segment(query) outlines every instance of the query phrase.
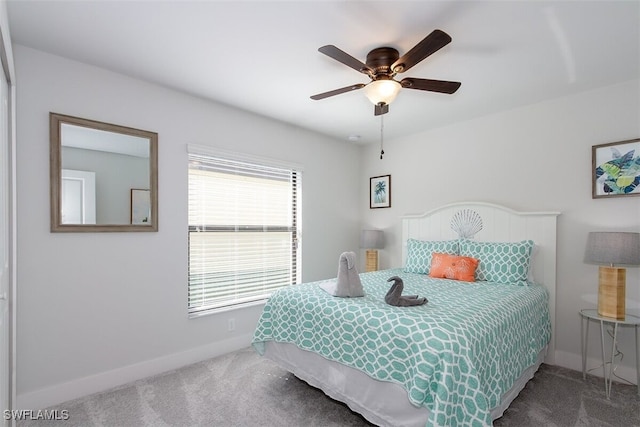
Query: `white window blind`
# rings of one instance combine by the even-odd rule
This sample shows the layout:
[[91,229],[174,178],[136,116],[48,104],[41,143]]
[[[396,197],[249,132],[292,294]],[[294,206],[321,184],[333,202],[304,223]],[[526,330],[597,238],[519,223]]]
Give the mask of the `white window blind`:
[[300,273],[298,257],[300,173],[292,168],[271,166],[208,155],[189,153],[189,251],[188,310],[190,315],[196,315],[211,310],[248,304],[268,298],[273,291],[282,287],[298,283]]

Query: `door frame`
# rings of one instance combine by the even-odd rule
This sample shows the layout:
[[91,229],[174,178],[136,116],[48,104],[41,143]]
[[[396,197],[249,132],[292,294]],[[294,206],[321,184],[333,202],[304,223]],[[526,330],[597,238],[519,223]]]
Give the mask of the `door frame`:
[[[16,104],[15,69],[8,21],[7,2],[3,0],[0,4],[0,64],[4,72],[8,87],[7,130],[8,151],[7,155],[9,166],[8,222],[9,280],[9,286],[7,298],[7,307],[9,311],[9,359],[8,398],[9,410],[15,409],[16,399],[16,333],[17,281],[17,209],[16,186]],[[15,419],[11,419],[8,424],[13,426],[17,423]]]

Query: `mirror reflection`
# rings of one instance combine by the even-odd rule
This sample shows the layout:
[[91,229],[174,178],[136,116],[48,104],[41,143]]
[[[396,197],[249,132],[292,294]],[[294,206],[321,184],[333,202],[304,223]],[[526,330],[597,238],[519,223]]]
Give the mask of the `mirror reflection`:
[[51,113],[52,231],[157,231],[157,133],[150,132],[74,117]]

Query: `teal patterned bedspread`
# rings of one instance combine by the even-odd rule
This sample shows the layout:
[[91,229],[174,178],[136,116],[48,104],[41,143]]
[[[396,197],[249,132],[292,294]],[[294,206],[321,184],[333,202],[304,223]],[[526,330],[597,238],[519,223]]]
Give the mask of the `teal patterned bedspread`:
[[[326,358],[360,370],[378,380],[398,383],[407,390],[409,400],[413,405],[426,407],[431,411],[428,425],[453,426],[487,426],[492,424],[490,411],[500,403],[501,396],[509,390],[524,370],[535,362],[539,353],[550,340],[551,332],[547,292],[544,287],[532,284],[509,285],[486,282],[469,283],[444,279],[433,279],[425,275],[406,273],[401,268],[360,274],[366,295],[361,298],[340,298],[331,296],[319,287],[317,282],[290,286],[274,293],[265,306],[255,331],[252,344],[260,354],[264,354],[264,343],[268,341],[292,343],[301,349],[314,352]],[[415,307],[395,307],[384,303],[384,297],[391,285],[386,280],[395,274],[404,280],[404,294],[417,294],[428,297],[428,304]]]

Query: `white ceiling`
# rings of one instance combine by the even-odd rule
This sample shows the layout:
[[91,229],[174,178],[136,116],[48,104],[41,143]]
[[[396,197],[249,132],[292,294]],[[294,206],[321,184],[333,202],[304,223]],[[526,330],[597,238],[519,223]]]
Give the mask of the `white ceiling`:
[[357,83],[368,83],[368,77],[316,51],[322,45],[333,44],[363,62],[369,50],[380,46],[393,46],[403,54],[437,27],[450,35],[454,41],[398,78],[413,77],[460,81],[463,86],[453,95],[403,89],[384,117],[385,140],[565,95],[634,79],[640,77],[640,1],[375,1],[125,1],[25,1],[8,0],[9,25],[13,42],[129,75],[346,140],[349,135],[360,135],[364,143],[380,140],[380,118],[373,115],[373,107],[360,90],[313,102],[308,96]]

